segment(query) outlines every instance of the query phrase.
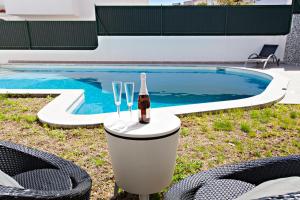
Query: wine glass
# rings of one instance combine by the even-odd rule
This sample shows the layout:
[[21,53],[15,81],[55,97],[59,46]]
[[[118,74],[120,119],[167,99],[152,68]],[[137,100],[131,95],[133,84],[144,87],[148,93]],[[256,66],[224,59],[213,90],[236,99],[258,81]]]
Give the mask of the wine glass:
[[126,97],[127,103],[128,108],[130,112],[130,117],[132,117],[132,109],[134,97],[134,82],[125,82],[124,86],[125,88]]
[[122,87],[122,82],[118,81],[113,81],[112,84],[114,96],[114,101],[117,108],[117,112],[120,119],[120,107],[121,103]]

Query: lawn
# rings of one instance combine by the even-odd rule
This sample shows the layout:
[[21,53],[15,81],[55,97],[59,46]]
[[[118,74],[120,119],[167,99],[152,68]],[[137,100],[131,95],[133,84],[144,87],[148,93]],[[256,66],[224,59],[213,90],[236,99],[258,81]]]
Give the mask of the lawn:
[[[176,168],[173,180],[176,182],[191,174],[214,167],[226,164],[274,156],[283,156],[293,154],[300,154],[300,105],[285,105],[278,104],[262,109],[243,110],[239,109],[226,112],[199,114],[197,115],[193,114],[180,117],[182,121],[182,128]],[[80,128],[67,130],[51,128],[38,122],[36,114],[43,106],[52,100],[52,98],[9,98],[5,96],[0,96],[0,140],[5,140],[35,148],[49,152],[74,162],[87,171],[91,176],[93,180],[92,199],[110,199],[113,192],[113,187],[114,179],[106,142],[104,132],[102,127],[90,129]],[[117,199],[123,199],[122,196]]]

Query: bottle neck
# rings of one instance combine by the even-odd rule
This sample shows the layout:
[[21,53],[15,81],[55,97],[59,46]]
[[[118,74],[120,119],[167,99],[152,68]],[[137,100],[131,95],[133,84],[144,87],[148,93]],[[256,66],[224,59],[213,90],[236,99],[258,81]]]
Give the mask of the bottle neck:
[[141,78],[141,85],[139,95],[150,95],[148,93],[146,81],[146,78]]

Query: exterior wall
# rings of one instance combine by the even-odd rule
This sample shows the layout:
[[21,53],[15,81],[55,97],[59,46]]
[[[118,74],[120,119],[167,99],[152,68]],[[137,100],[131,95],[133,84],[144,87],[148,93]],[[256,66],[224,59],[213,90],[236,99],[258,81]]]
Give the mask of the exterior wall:
[[159,62],[244,62],[251,53],[259,52],[264,44],[279,44],[279,48],[276,55],[281,59],[283,58],[286,40],[286,36],[178,36],[99,36],[99,46],[96,50],[90,51],[44,51],[12,50],[0,50],[0,63],[6,63],[9,61],[75,61],[112,62],[141,62],[145,61],[150,62],[154,61]]
[[[291,4],[292,2],[292,0],[244,0],[244,2],[251,3],[255,3],[257,5],[274,5]],[[188,0],[183,2],[184,5],[195,5],[197,3],[207,3],[208,5],[212,5],[212,4],[216,5],[218,4],[217,0]]]
[[258,5],[281,5],[288,4],[292,4],[292,0],[255,0],[255,4]]
[[[257,5],[280,5],[291,4],[292,2],[292,0],[244,0],[244,2],[251,3],[255,3]],[[184,5],[194,5],[198,3],[207,3],[209,5],[218,5],[217,0],[188,0],[183,2]]]
[[206,4],[208,3],[207,0],[187,0],[189,1],[185,1],[184,0],[183,5],[195,5],[203,3],[207,3]]
[[288,36],[287,38],[286,51],[284,61],[288,63],[291,63],[300,65],[300,15],[294,15],[292,25],[291,32]]
[[95,0],[95,4],[100,6],[101,5],[149,5],[149,0]]
[[2,1],[3,2],[7,1],[10,7],[15,9],[19,12],[23,10],[25,14],[28,13],[34,13],[34,11],[38,11],[38,13],[34,15],[28,15],[30,14],[24,15],[14,15],[0,14],[0,18],[7,20],[16,21],[20,20],[21,21],[25,20],[32,21],[42,21],[46,20],[57,21],[96,21],[95,12],[95,7],[94,0],[73,0],[73,4],[75,13],[75,15],[60,15],[62,14],[56,15],[41,15],[41,11],[45,10],[49,13],[55,13],[56,11],[63,12],[66,8],[66,12],[71,9],[68,4],[62,4],[61,8],[58,9],[57,4],[56,6],[56,1],[49,0],[45,0],[42,4],[35,5],[34,3],[39,0],[27,0],[29,5],[25,6],[20,6],[20,1],[0,0],[0,6]]

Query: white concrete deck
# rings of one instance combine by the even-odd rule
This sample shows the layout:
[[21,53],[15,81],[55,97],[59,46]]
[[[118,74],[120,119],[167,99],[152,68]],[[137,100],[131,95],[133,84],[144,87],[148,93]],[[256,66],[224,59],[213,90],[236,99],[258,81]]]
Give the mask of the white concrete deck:
[[[37,116],[41,122],[54,126],[68,128],[84,126],[96,126],[102,124],[106,117],[116,113],[95,114],[89,115],[80,115],[72,114],[73,110],[84,101],[84,90],[24,90],[0,89],[0,94],[6,94],[31,95],[35,96],[53,94],[58,96],[38,112]],[[264,73],[274,78],[264,92],[256,96],[243,99],[226,101],[207,103],[196,104],[161,108],[157,108],[152,110],[174,113],[175,115],[182,114],[213,111],[237,108],[253,107],[262,106],[280,101],[284,98],[289,83],[289,79],[285,77],[290,77],[296,80],[296,76],[291,76],[290,73],[285,74],[284,70],[279,68],[280,69],[261,70],[249,68],[244,68],[238,67],[238,69],[248,70],[251,73]],[[296,83],[292,83],[293,88],[299,88]],[[293,94],[294,89],[288,91]],[[297,91],[296,94],[300,94]]]
[[[284,76],[288,78],[290,81],[286,94],[286,95],[282,101],[280,101],[280,103],[285,104],[300,104],[300,67],[299,65],[298,69],[292,70],[288,70],[282,69],[279,73]],[[269,71],[274,71],[277,69],[272,69]]]
[[[287,89],[285,97],[278,103],[285,104],[300,104],[300,65],[296,66],[297,65],[287,64],[281,64],[280,67],[275,66],[270,63],[265,70],[262,71],[266,72],[270,72],[279,74],[284,77],[290,80]],[[248,66],[249,69],[261,69],[261,67],[254,66],[249,63]],[[232,66],[238,66],[236,64]]]
[[284,64],[279,67],[270,66],[272,67],[265,70],[264,71],[277,73],[286,78],[289,79],[289,83],[285,97],[278,103],[287,104],[300,104],[300,66],[292,65],[288,65]]

